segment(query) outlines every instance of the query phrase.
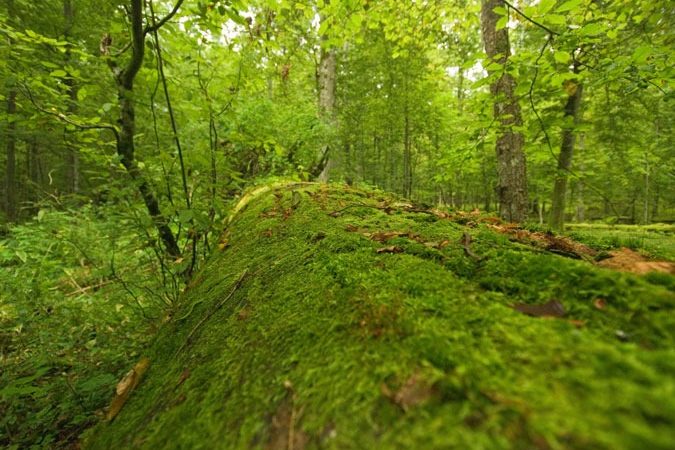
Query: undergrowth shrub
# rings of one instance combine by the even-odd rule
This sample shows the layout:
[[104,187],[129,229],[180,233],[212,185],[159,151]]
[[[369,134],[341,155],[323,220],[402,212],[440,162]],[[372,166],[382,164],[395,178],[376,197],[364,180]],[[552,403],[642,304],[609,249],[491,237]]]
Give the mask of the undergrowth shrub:
[[104,210],[85,207],[78,210],[60,211],[43,209],[32,222],[10,228],[0,241],[0,381],[0,448],[59,448],[72,443],[82,430],[96,420],[96,413],[109,401],[116,382],[128,369],[131,361],[136,359],[147,342],[151,324],[172,305],[178,283],[168,283],[168,291],[162,281],[172,274],[163,273],[151,244],[141,238],[134,218],[111,207]]

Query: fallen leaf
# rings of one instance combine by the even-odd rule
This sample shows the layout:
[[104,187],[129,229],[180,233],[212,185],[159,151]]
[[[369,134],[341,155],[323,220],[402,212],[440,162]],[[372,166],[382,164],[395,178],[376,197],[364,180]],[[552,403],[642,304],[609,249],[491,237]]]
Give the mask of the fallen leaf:
[[347,224],[345,227],[345,230],[349,232],[356,232],[360,229],[356,226],[351,224]]
[[404,384],[394,391],[384,383],[381,386],[381,391],[383,395],[397,405],[405,412],[409,410],[413,407],[427,402],[433,395],[434,391],[432,386],[426,381],[422,377],[418,372],[416,372],[408,378]]
[[586,322],[582,320],[571,319],[570,318],[569,323],[573,325],[577,328],[581,328],[585,326]]
[[606,301],[604,299],[600,298],[599,298],[594,301],[594,307],[599,310],[601,310],[605,309],[606,305]]
[[115,395],[108,409],[106,416],[106,421],[112,421],[119,413],[135,388],[140,382],[142,377],[149,367],[150,361],[148,358],[144,357],[124,376],[117,385]]
[[371,240],[382,243],[397,237],[407,236],[408,233],[393,231],[388,231],[386,232],[377,232],[367,235]]
[[270,420],[269,427],[269,433],[265,447],[265,450],[301,450],[305,448],[309,441],[309,436],[297,425],[300,421],[302,417],[302,408],[296,410],[294,395],[292,391],[292,385],[284,383],[287,391],[287,395],[277,408]]
[[183,370],[179,378],[176,388],[183,384],[190,376],[191,374],[190,370],[187,368]]
[[396,246],[387,246],[389,247],[385,247],[377,249],[377,253],[379,254],[384,253],[402,253],[403,251],[404,250],[400,247]]
[[546,303],[539,305],[524,304],[522,303],[511,306],[516,310],[524,314],[536,317],[561,317],[565,315],[565,310],[562,304],[556,300],[551,300]]

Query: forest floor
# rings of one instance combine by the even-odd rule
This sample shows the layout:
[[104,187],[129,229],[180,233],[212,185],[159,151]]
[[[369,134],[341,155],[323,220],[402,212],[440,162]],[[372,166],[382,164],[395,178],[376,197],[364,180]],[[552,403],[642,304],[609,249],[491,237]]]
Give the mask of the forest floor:
[[145,378],[133,394],[125,388],[138,380],[126,380],[112,405],[131,394],[120,413],[86,433],[85,448],[261,448],[268,449],[353,448],[600,448],[613,449],[672,448],[675,442],[674,262],[622,247],[614,248],[595,232],[575,235],[579,240],[504,223],[486,215],[422,208],[380,192],[298,184],[250,195],[234,216],[215,253],[189,286],[174,317],[162,327],[154,344],[136,367]]
[[[87,433],[85,448],[265,448],[270,450],[316,448],[671,448],[675,445],[674,242],[672,227],[633,228],[575,227],[563,237],[535,228],[522,228],[486,215],[421,207],[381,192],[304,184],[254,190],[238,203],[217,249],[177,303],[139,309],[110,276],[106,256],[117,250],[121,277],[151,278],[135,251],[123,251],[127,236],[111,249],[99,243],[109,224],[77,221],[48,213],[34,224],[17,228],[1,246],[2,282],[13,290],[0,296],[0,316],[3,372],[0,376],[0,444],[10,448],[77,446],[78,432],[106,415],[113,423],[101,423]],[[44,241],[57,234],[66,244],[45,249]],[[137,363],[131,377],[114,386]],[[147,314],[165,319],[142,319]]]

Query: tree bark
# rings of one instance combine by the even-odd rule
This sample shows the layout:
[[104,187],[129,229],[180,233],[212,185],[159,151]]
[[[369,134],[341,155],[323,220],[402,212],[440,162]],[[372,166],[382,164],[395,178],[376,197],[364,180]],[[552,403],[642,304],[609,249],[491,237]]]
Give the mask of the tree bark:
[[8,122],[6,132],[6,163],[5,210],[8,222],[15,222],[18,217],[18,200],[16,156],[16,98],[17,94],[16,90],[12,87],[7,96],[7,118]]
[[403,177],[403,190],[405,198],[411,199],[412,194],[412,181],[413,177],[412,170],[412,150],[411,137],[410,120],[407,101],[404,110],[404,141],[403,168],[404,172]]
[[[328,36],[324,35],[322,38],[321,52],[319,66],[317,74],[318,100],[319,112],[321,119],[333,127],[336,125],[336,85],[337,57],[335,48],[329,48],[327,42]],[[319,174],[317,178],[320,182],[327,182],[329,178],[330,172],[333,168],[335,163],[330,154],[330,144],[326,144],[318,152],[316,170]],[[322,21],[327,20],[323,16]]]
[[[564,109],[565,127],[563,130],[561,147],[558,160],[557,172],[554,185],[551,212],[550,225],[553,230],[562,230],[564,226],[568,173],[571,168],[576,138],[575,127],[578,123],[580,118],[580,108],[582,97],[583,87],[580,83],[573,86],[568,84],[569,93],[568,98]],[[571,123],[566,121],[571,120]]]
[[[17,92],[12,82],[7,93],[6,104],[7,119],[6,138],[6,161],[5,202],[5,214],[9,222],[16,222],[18,215],[18,200],[16,154],[16,102]],[[12,24],[14,9],[14,4],[13,0],[7,0],[7,12],[9,23]],[[11,38],[8,38],[9,58],[10,62],[12,58],[11,52],[12,42]]]
[[516,84],[514,78],[504,70],[511,53],[509,43],[508,32],[506,28],[498,30],[496,26],[499,17],[493,10],[498,7],[506,8],[505,2],[501,0],[482,0],[481,21],[481,28],[486,52],[490,60],[502,65],[502,73],[498,80],[492,83],[490,87],[494,100],[494,115],[501,125],[497,138],[496,146],[498,177],[498,186],[496,190],[498,195],[500,216],[507,221],[520,222],[526,219],[528,210],[528,199],[526,169],[526,159],[523,151],[524,141],[522,133],[513,128],[522,126],[522,120],[520,107],[514,93]]
[[[117,145],[117,152],[124,167],[136,186],[153,221],[168,254],[174,257],[179,257],[180,251],[174,234],[169,226],[169,222],[161,211],[158,200],[151,186],[142,173],[135,159],[135,145],[134,141],[135,127],[135,117],[134,80],[143,63],[145,46],[145,37],[147,32],[143,26],[143,0],[131,0],[129,12],[130,16],[132,41],[131,45],[132,55],[126,66],[120,70],[114,63],[110,64],[114,74],[118,92],[118,100],[120,108],[120,127]],[[160,25],[153,25],[153,29],[157,29]],[[161,21],[157,24],[162,24],[166,21]]]
[[[68,193],[76,194],[79,190],[79,155],[76,146],[71,143],[67,143],[67,189]],[[68,96],[69,98],[67,110],[69,114],[75,114],[77,111],[77,95],[78,87],[74,78],[69,73],[65,78],[64,83],[68,88]],[[69,39],[73,25],[75,15],[72,0],[64,0],[63,5],[64,18],[65,22],[64,37],[67,42]],[[66,46],[66,64],[71,63],[71,45]]]

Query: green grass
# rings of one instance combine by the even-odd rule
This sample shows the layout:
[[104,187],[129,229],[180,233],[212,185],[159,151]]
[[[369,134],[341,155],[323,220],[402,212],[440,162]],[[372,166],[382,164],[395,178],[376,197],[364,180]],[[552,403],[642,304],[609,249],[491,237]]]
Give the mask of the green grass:
[[[675,294],[667,289],[673,277],[645,277],[615,272],[516,243],[482,225],[469,227],[422,212],[407,212],[379,193],[295,186],[254,198],[227,229],[227,246],[215,253],[187,290],[175,319],[162,327],[149,354],[151,365],[145,379],[113,423],[103,423],[88,432],[83,448],[273,448],[286,448],[290,438],[296,448],[377,449],[415,448],[670,449],[675,445],[675,351],[673,344]],[[565,318],[539,318],[523,315],[510,307],[516,303],[544,303],[554,298],[568,310]],[[420,238],[398,237],[381,244],[363,234],[381,231],[412,232]],[[468,257],[459,241],[464,232],[473,235],[472,250],[480,259]],[[439,250],[430,244],[446,240],[450,243]],[[377,251],[395,245],[397,253]],[[607,306],[601,309],[594,306],[600,298]]]

